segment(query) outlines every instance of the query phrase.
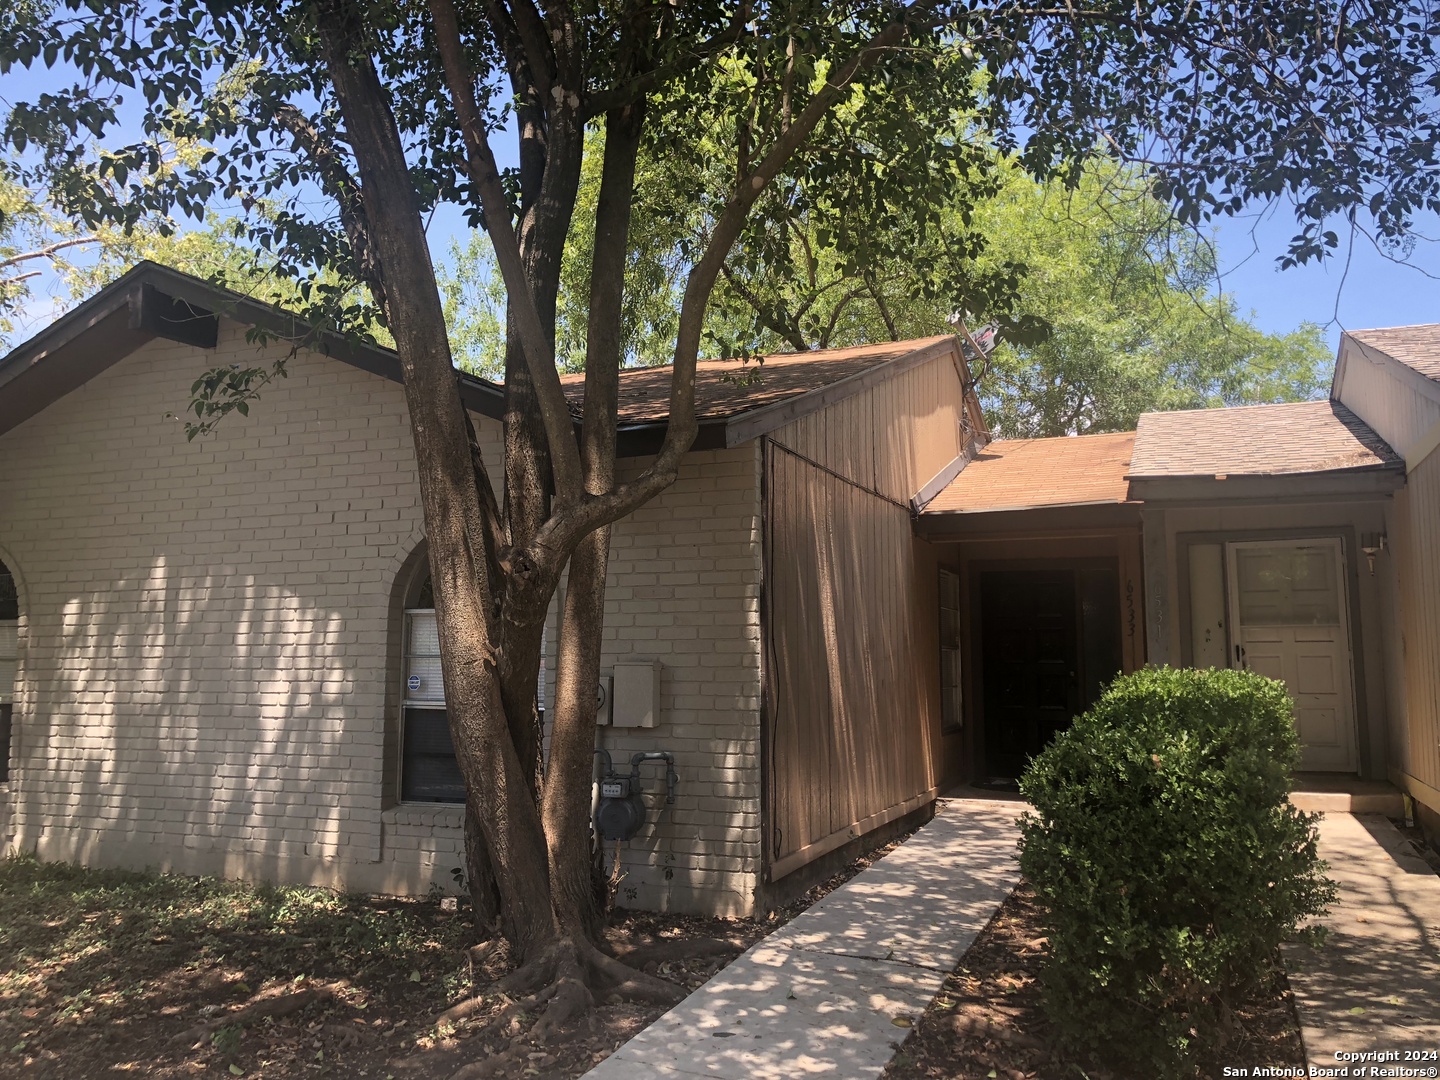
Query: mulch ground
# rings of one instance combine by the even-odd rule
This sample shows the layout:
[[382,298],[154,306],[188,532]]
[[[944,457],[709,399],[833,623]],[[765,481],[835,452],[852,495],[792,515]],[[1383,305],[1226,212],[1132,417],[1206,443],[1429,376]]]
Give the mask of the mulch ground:
[[[970,1080],[977,1077],[993,1080],[1137,1080],[1094,1063],[1070,1061],[1053,1051],[1053,1033],[1041,1010],[1039,972],[1046,942],[1033,890],[1023,881],[977,938],[883,1074],[883,1080]],[[1225,1066],[1265,1066],[1286,1066],[1303,1070],[1305,1064],[1292,997],[1283,981],[1271,993],[1236,1012],[1242,1035],[1226,1052],[1224,1061],[1209,1062],[1196,1076],[1221,1078]]]
[[[203,1076],[392,1078],[396,1080],[446,1079],[460,1066],[503,1050],[520,1049],[527,1063],[519,1074],[544,1080],[573,1080],[655,1019],[661,1007],[626,1004],[603,1005],[550,1043],[525,1050],[525,1024],[489,1032],[486,1023],[507,1004],[499,995],[486,998],[486,1009],[455,1027],[435,1027],[434,1018],[449,1005],[480,993],[510,969],[503,950],[472,951],[469,917],[450,900],[341,896],[321,889],[269,887],[169,875],[99,870],[14,858],[0,862],[0,1075],[46,1080],[139,1076],[166,1079]],[[666,956],[636,965],[689,989],[700,985],[733,958],[901,842],[902,837],[874,849],[782,910],[751,920],[615,912],[606,931],[610,946],[622,958],[636,948]]]

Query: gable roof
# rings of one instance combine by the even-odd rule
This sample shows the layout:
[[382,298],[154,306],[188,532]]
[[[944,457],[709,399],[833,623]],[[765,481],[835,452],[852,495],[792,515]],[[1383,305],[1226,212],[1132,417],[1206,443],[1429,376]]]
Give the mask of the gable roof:
[[1210,478],[1375,471],[1404,467],[1398,455],[1350,409],[1335,400],[1150,413],[1140,416],[1130,472],[1130,479],[1197,477]]
[[980,449],[962,471],[925,508],[923,514],[979,513],[1067,506],[1089,506],[1130,502],[1127,476],[1136,433],[1123,432],[1079,436],[1027,439],[997,440]]
[[[155,338],[178,340],[202,349],[215,347],[219,316],[267,330],[282,339],[398,383],[403,380],[397,354],[389,348],[319,332],[289,312],[153,262],[142,262],[0,359],[0,434],[8,431]],[[767,357],[762,364],[703,360],[697,367],[696,402],[701,428],[693,449],[735,446],[948,351],[956,356],[958,373],[964,368],[954,336],[943,336],[912,341]],[[670,367],[626,370],[620,374],[619,451],[622,455],[653,453],[662,441],[668,415]],[[470,410],[497,419],[504,416],[504,386],[469,374],[457,373],[462,399]],[[583,374],[561,378],[577,418],[583,398]],[[978,403],[971,392],[968,403],[978,417]]]
[[[777,354],[750,360],[702,360],[697,363],[695,390],[696,415],[700,421],[729,420],[743,413],[760,410],[864,374],[891,362],[908,358],[926,360],[955,347],[952,334],[921,339],[799,353]],[[668,414],[672,365],[624,369],[620,374],[618,422],[622,425],[665,423]],[[562,375],[562,382],[574,412],[578,415],[584,400],[584,374]]]
[[1377,350],[1433,381],[1440,382],[1440,324],[1423,324],[1408,326],[1348,331],[1345,335],[1361,344]]
[[[398,383],[402,381],[400,363],[394,350],[317,331],[296,316],[276,307],[153,262],[142,262],[0,359],[0,434],[6,432],[159,336],[205,349],[216,345],[219,316],[267,330],[280,338]],[[468,408],[496,419],[503,415],[503,389],[496,384],[468,374],[460,374],[461,394]]]

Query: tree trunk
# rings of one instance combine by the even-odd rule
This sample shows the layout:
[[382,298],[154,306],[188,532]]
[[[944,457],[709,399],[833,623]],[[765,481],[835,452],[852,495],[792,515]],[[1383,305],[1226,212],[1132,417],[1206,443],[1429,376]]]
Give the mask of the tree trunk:
[[497,673],[493,596],[484,554],[485,532],[464,413],[453,369],[445,320],[413,185],[388,100],[363,41],[359,14],[344,0],[332,0],[317,9],[327,65],[356,158],[369,225],[389,281],[405,282],[406,288],[386,290],[386,315],[401,361],[432,573],[449,718],[458,761],[469,792],[474,796],[496,877],[507,933],[520,961],[545,952],[559,938],[550,897],[547,850],[531,785],[512,742]]
[[481,821],[481,811],[473,798],[467,797],[464,833],[466,886],[470,896],[475,940],[480,941],[491,938],[502,931],[501,919],[500,896]]
[[[592,872],[589,802],[594,755],[596,694],[601,657],[610,530],[607,524],[583,537],[572,554],[557,651],[556,709],[543,811],[553,889],[564,918],[574,918],[595,939],[599,923]],[[615,480],[616,440],[615,422],[623,347],[621,314],[635,171],[643,124],[642,106],[614,110],[606,117],[606,144],[597,203],[587,334],[586,390],[582,428],[582,462],[587,493],[602,494],[613,490]]]

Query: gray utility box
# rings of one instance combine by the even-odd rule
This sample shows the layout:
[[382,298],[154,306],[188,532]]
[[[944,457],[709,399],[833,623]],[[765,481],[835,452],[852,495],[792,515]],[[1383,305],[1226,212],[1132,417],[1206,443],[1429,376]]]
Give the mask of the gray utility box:
[[660,704],[661,665],[659,661],[641,661],[637,662],[617,662],[614,666],[610,722],[613,727],[652,728],[658,725]]

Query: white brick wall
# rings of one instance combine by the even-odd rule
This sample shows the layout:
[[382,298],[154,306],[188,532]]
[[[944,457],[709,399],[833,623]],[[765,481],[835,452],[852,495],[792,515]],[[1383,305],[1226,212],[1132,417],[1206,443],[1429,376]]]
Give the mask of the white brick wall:
[[[662,663],[660,720],[654,729],[605,728],[600,737],[619,771],[628,771],[631,753],[660,750],[676,754],[679,781],[675,806],[664,805],[664,763],[641,766],[650,814],[638,838],[620,846],[623,873],[617,898],[622,907],[749,914],[760,875],[760,594],[761,568],[758,443],[730,450],[699,452],[689,456],[675,485],[614,529],[608,579],[602,672],[608,673],[617,660],[658,660]],[[622,480],[638,472],[646,461],[622,462]]]
[[[226,323],[217,352],[154,341],[0,439],[0,555],[21,581],[25,628],[16,697],[14,769],[0,839],[57,858],[389,891],[422,891],[462,861],[459,808],[394,806],[383,759],[387,735],[394,744],[395,577],[422,534],[401,387],[341,363],[301,353],[246,417],[229,416],[215,436],[187,443],[180,422],[194,377],[213,364],[257,359],[241,328]],[[696,455],[678,486],[618,529],[607,649],[665,660],[664,725],[639,741],[681,754],[681,802],[627,856],[634,903],[698,910],[747,910],[758,856],[758,541],[753,453]],[[499,464],[498,424],[478,425],[490,461]]]

